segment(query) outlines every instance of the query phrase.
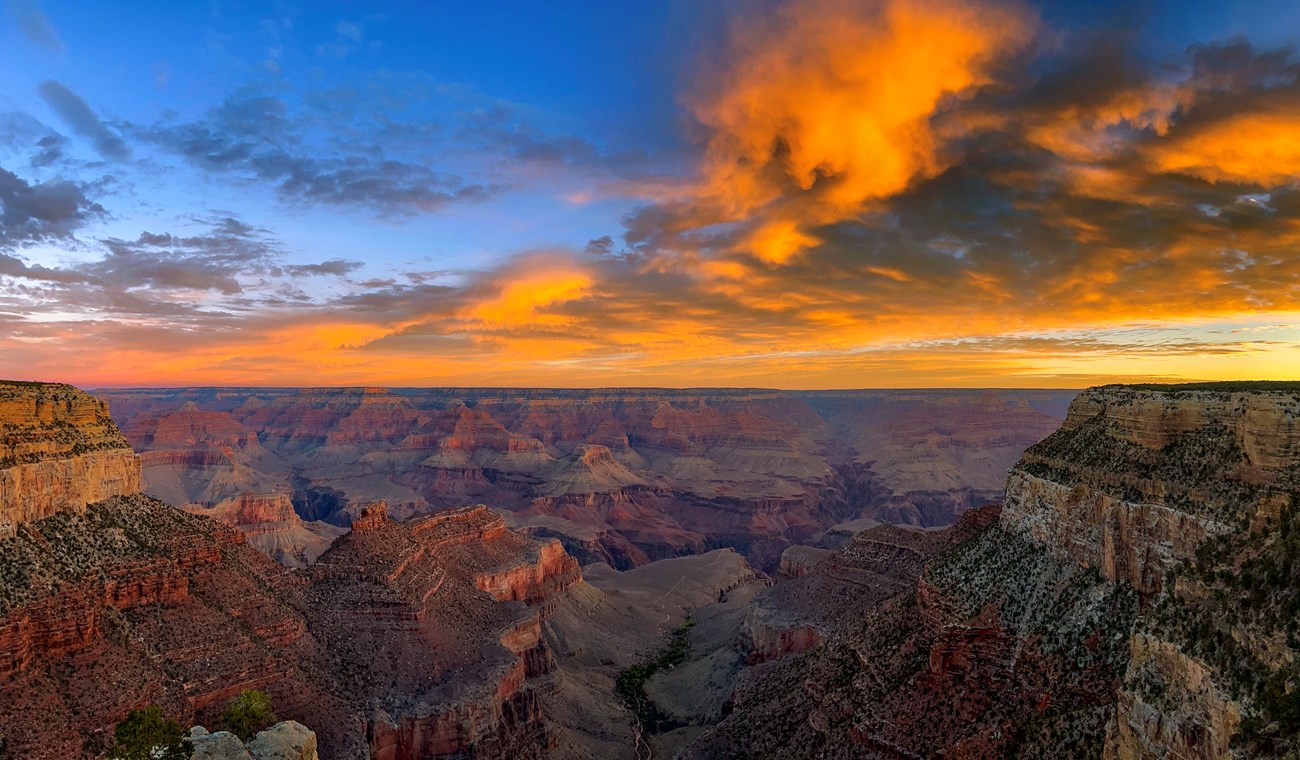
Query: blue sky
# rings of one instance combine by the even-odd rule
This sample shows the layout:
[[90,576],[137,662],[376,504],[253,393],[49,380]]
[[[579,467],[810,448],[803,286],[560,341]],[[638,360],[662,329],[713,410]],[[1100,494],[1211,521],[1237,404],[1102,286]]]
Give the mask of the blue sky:
[[[1108,357],[1130,377],[1231,376],[1236,371],[1217,347],[1180,370],[1142,357],[1161,340],[1216,347],[1219,327],[1290,325],[1296,291],[1263,248],[1207,249],[1202,238],[1206,208],[1235,236],[1223,209],[1260,198],[1281,230],[1289,221],[1287,178],[1244,176],[1206,142],[1231,118],[1267,131],[1294,111],[1292,49],[1300,33],[1300,5],[1275,3],[969,2],[958,0],[483,3],[101,3],[11,0],[0,8],[0,164],[13,186],[0,246],[0,313],[9,336],[0,357],[33,372],[108,382],[256,381],[274,376],[272,345],[291,334],[335,358],[311,366],[296,380],[397,382],[696,383],[717,376],[708,359],[757,368],[720,380],[769,385],[868,384],[876,376],[854,357],[918,346],[894,384],[1059,384],[1104,374]],[[1086,256],[1125,262],[1127,279],[1071,297],[1071,314],[1051,319],[1054,295],[1028,311],[1008,297],[1009,259],[1074,283]],[[925,83],[906,51],[959,31],[963,13],[985,39],[954,63],[970,81]],[[1149,290],[1153,271],[1167,269],[1212,285],[1205,268],[1225,273],[1204,313]],[[84,350],[53,350],[71,322],[143,368],[135,376],[88,362]],[[934,91],[922,112],[897,125],[878,93],[913,76]],[[1020,186],[996,163],[1013,154],[1050,177],[1072,176],[1069,198]],[[179,365],[147,353],[148,345],[202,333],[222,334],[224,343]],[[995,369],[981,352],[960,373],[934,370],[933,346],[1005,347]],[[977,323],[941,297],[973,286],[968,304],[990,295],[1003,285],[992,324]],[[882,80],[837,82],[833,73],[880,48],[900,51],[871,65]],[[855,155],[854,124],[894,129],[881,155]],[[1076,329],[1144,337],[1105,347],[1081,355]],[[1103,176],[1143,185],[1124,200],[1078,187]],[[829,94],[830,110],[801,113],[804,81],[811,101],[837,86],[860,88],[861,100]],[[983,209],[961,227],[949,215],[937,226],[938,203]],[[838,356],[813,368],[764,363],[767,356]],[[1135,296],[1169,306],[1119,309],[1117,288],[1131,282]],[[1131,230],[1104,245],[1078,232],[1093,224]],[[795,85],[775,94],[753,72],[766,68]],[[1252,343],[1249,371],[1281,365]],[[906,173],[892,185],[877,177],[901,155]],[[825,181],[797,177],[800,150]],[[1025,336],[1054,336],[1057,353],[1041,353]],[[755,169],[754,135],[774,146]],[[914,311],[950,315],[921,330]],[[1198,245],[1194,266],[1168,252]],[[917,130],[925,131],[925,156],[910,155]],[[1143,214],[1163,226],[1154,231],[1133,226]],[[845,145],[821,145],[827,124]],[[897,22],[919,8],[920,29]],[[1016,146],[991,153],[997,134]],[[955,271],[946,250],[964,252]],[[261,347],[237,357],[240,342]]]

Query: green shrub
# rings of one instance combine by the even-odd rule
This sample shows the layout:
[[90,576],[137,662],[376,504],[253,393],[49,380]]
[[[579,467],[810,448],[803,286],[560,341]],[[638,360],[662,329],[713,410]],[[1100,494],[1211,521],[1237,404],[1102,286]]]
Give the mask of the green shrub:
[[152,705],[146,708],[132,711],[115,727],[115,744],[107,754],[113,760],[188,760],[192,753],[192,745],[184,728],[176,721],[165,718],[158,706]]
[[244,740],[250,739],[260,731],[276,723],[278,719],[273,711],[270,696],[263,692],[254,690],[245,690],[229,702],[221,717],[221,722],[224,728]]

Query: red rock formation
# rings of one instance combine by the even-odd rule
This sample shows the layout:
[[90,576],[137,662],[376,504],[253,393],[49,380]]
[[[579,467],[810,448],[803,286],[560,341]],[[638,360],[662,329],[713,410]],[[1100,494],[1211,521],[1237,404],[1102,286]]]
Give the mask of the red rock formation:
[[[533,681],[551,671],[552,658],[540,635],[540,621],[555,596],[580,578],[576,563],[554,542],[539,543],[506,530],[499,516],[481,507],[418,518],[409,525],[390,522],[380,504],[365,511],[352,532],[305,576],[287,573],[245,544],[242,532],[181,513],[141,496],[96,505],[83,515],[60,516],[24,526],[19,536],[0,543],[0,574],[35,566],[29,585],[0,600],[0,717],[11,749],[31,758],[73,757],[131,708],[153,702],[188,722],[212,721],[230,697],[254,687],[272,693],[278,713],[321,727],[321,757],[342,758],[364,751],[399,760],[467,751],[470,746],[489,757],[540,757],[548,744]],[[121,544],[99,538],[120,524],[132,538]],[[117,685],[113,698],[100,705],[94,697],[109,682]],[[51,553],[49,539],[56,535],[63,548]]]
[[196,505],[187,505],[186,510],[238,528],[247,536],[250,545],[291,568],[309,566],[339,536],[346,532],[344,529],[318,522],[304,522],[296,513],[287,493],[241,493],[210,508]]

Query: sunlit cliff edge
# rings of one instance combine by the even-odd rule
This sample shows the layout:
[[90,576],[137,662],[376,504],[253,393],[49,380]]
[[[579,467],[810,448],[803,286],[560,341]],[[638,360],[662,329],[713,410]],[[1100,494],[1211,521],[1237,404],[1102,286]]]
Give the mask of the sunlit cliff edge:
[[0,381],[0,537],[11,536],[19,525],[65,511],[78,511],[90,504],[112,497],[138,493],[141,488],[141,463],[110,418],[107,404],[69,385]]

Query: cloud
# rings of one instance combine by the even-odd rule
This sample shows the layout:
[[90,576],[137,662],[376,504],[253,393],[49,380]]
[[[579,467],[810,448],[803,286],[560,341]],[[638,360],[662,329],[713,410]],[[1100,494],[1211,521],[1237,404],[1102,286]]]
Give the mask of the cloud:
[[1023,6],[955,0],[886,0],[866,3],[843,0],[780,3],[773,11],[758,7],[735,18],[724,57],[686,99],[691,112],[708,133],[703,166],[704,184],[692,204],[710,223],[743,221],[752,231],[738,243],[761,260],[779,264],[818,242],[807,228],[856,216],[874,201],[896,194],[918,179],[937,175],[949,161],[930,122],[938,112],[993,81],[997,61],[1027,44],[1035,24]]
[[514,259],[509,267],[498,272],[492,281],[483,283],[482,288],[491,294],[480,298],[461,315],[493,327],[556,326],[570,323],[568,319],[553,312],[551,307],[584,297],[594,281],[583,266],[569,257],[549,255],[535,255]]
[[46,102],[73,131],[90,140],[100,154],[106,158],[117,160],[126,160],[131,153],[123,140],[115,134],[92,110],[82,98],[57,81],[47,79],[39,87],[39,93]]
[[51,268],[40,265],[29,265],[22,260],[14,256],[6,254],[0,254],[0,276],[50,282],[68,283],[79,282],[86,282],[92,280],[89,276],[79,272],[56,268]]
[[332,259],[317,264],[299,265],[287,265],[281,268],[289,275],[298,277],[305,276],[332,275],[341,277],[345,276],[363,267],[362,262],[339,259]]
[[0,167],[0,250],[37,243],[70,239],[75,231],[90,220],[105,214],[103,207],[87,198],[82,186],[66,181],[52,181],[33,184]]
[[56,53],[61,53],[65,51],[65,47],[47,16],[35,0],[9,0],[8,4],[9,12],[25,35],[34,43]]
[[1198,129],[1182,130],[1151,149],[1154,166],[1160,171],[1185,174],[1212,182],[1227,182],[1261,186],[1270,188],[1293,183],[1300,174],[1300,92],[1291,103],[1271,104],[1269,110],[1233,114]]

